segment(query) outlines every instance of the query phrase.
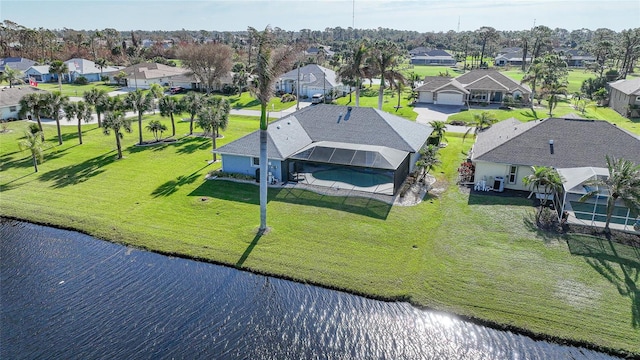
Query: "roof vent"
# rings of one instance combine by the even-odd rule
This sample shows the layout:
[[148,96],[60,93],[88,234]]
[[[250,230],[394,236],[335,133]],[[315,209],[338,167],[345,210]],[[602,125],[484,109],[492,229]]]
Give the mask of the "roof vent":
[[278,124],[276,128],[279,129],[282,127],[279,125]]
[[550,139],[552,140],[549,140],[550,152],[552,154],[554,154],[554,140]]

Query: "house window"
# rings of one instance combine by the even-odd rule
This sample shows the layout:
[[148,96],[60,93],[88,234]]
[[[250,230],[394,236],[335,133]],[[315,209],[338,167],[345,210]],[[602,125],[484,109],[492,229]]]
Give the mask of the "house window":
[[11,111],[9,112],[13,112],[17,111],[17,107],[15,106],[10,106],[9,110]]
[[517,166],[511,165],[509,170],[508,183],[511,184],[515,184],[517,181]]
[[259,158],[257,157],[253,157],[252,160],[252,166],[258,166],[260,165],[259,160]]

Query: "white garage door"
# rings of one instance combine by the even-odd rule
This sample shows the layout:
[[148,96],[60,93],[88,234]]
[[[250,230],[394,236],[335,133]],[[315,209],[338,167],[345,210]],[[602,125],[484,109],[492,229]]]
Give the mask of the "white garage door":
[[419,97],[418,102],[423,103],[433,103],[433,93],[431,92],[427,92],[421,91],[423,92],[419,92]]
[[463,96],[462,94],[450,93],[438,93],[437,96],[437,104],[442,105],[463,105]]

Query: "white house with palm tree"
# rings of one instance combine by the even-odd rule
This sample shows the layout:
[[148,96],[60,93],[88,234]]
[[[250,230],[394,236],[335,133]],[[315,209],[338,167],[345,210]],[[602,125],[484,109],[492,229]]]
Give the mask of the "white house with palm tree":
[[296,94],[298,86],[301,98],[309,98],[318,93],[328,96],[333,93],[339,96],[345,96],[349,91],[349,87],[341,83],[338,79],[336,74],[333,70],[314,64],[310,64],[296,68],[280,76],[275,85],[277,90],[286,93]]
[[100,81],[102,76],[107,76],[123,68],[120,66],[111,66],[107,65],[103,67],[98,66],[96,63],[90,60],[79,58],[73,58],[64,62],[68,65],[69,73],[65,77],[65,81],[72,82],[76,80],[79,77],[83,76],[90,82]]
[[[605,211],[606,195],[605,191],[584,202],[578,202],[579,198],[591,190],[588,184],[593,178],[609,176],[606,157],[621,158],[640,165],[640,137],[606,121],[581,119],[569,116],[565,118],[551,118],[523,123],[513,118],[495,124],[477,134],[477,139],[468,156],[475,166],[474,182],[483,181],[494,190],[507,189],[526,191],[530,190],[523,180],[533,173],[532,166],[553,167],[563,178],[563,190],[556,200],[557,208],[568,211],[574,220],[578,220],[589,224],[601,221]],[[616,204],[619,208],[615,213],[621,216],[617,221],[618,225],[629,228],[633,226],[635,216],[622,204]]]

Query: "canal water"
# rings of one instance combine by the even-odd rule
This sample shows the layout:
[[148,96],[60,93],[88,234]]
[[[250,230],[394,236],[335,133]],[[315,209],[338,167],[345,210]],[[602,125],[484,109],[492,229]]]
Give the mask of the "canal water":
[[331,290],[248,273],[225,267],[160,255],[98,240],[78,233],[9,220],[0,220],[0,359],[356,359],[615,359],[608,355],[585,349],[532,340],[528,337],[472,324],[447,315],[418,309],[406,303],[381,302]]

